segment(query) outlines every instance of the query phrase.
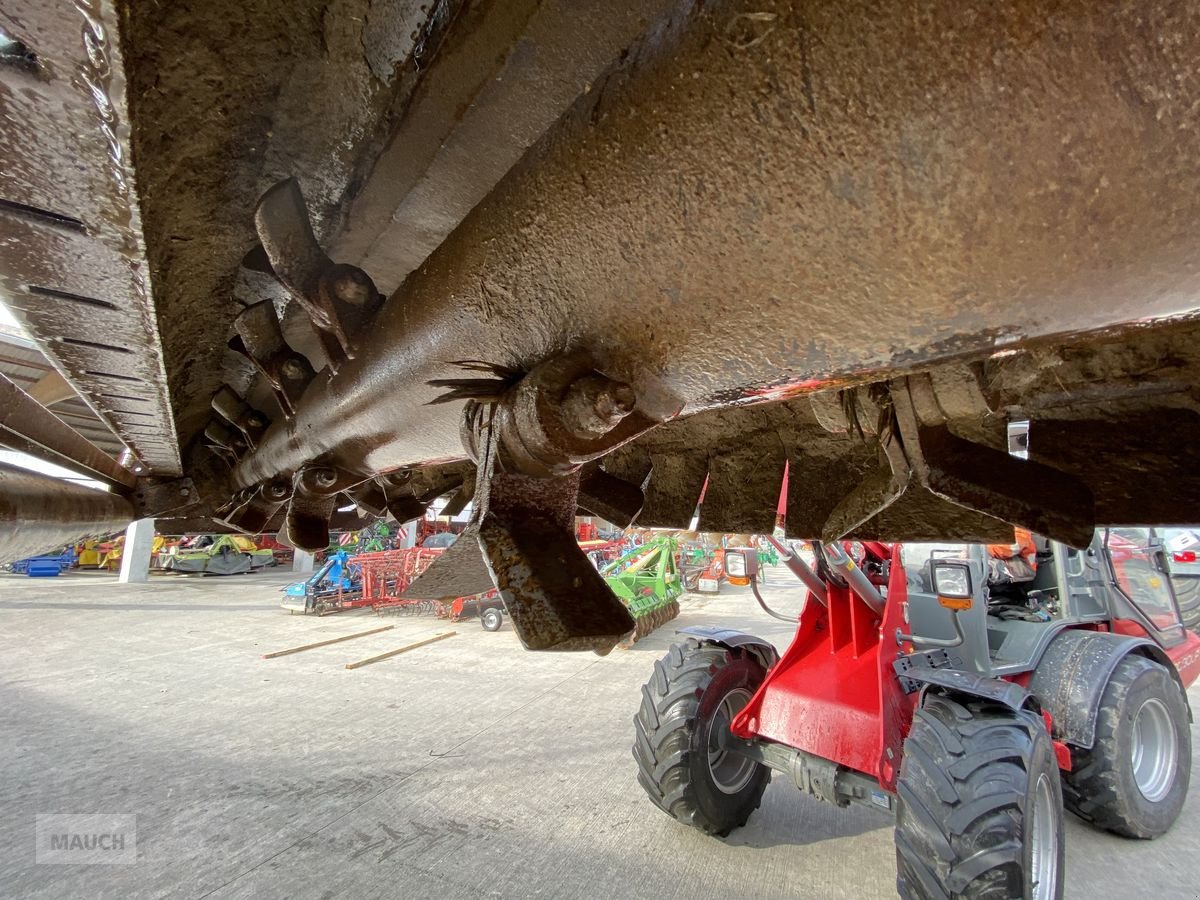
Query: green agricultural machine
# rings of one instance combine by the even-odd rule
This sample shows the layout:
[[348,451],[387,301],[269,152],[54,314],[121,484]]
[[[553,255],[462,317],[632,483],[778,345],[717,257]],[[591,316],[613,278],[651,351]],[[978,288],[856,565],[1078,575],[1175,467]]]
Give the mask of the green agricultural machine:
[[684,587],[679,573],[677,560],[678,544],[674,536],[662,535],[632,549],[603,567],[600,571],[610,588],[628,609],[634,619],[635,628],[624,644],[630,645],[679,615],[678,597],[683,593]]
[[249,538],[242,535],[219,534],[215,535],[206,534],[195,537],[186,546],[182,544],[158,555],[158,567],[168,570],[183,573],[201,573],[211,575],[226,575],[241,574],[262,568],[276,565],[273,552],[268,549],[261,549]]

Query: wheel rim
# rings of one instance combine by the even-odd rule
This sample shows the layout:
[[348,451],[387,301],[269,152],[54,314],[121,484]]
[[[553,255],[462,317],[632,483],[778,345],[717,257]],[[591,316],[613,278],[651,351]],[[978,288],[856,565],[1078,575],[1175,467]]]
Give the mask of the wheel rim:
[[1168,710],[1161,700],[1152,698],[1145,701],[1139,709],[1134,720],[1132,751],[1132,770],[1137,787],[1145,799],[1151,802],[1159,802],[1168,794],[1174,781],[1177,761],[1177,742],[1175,728]]
[[750,692],[742,688],[735,688],[725,695],[710,721],[708,737],[708,762],[710,774],[716,787],[725,794],[735,794],[746,786],[753,777],[756,764],[746,757],[722,748],[722,743],[729,734],[731,721],[751,699]]
[[1043,773],[1039,775],[1035,789],[1032,819],[1029,824],[1031,839],[1031,862],[1032,900],[1053,900],[1056,896],[1058,872],[1058,836],[1055,793],[1049,776]]

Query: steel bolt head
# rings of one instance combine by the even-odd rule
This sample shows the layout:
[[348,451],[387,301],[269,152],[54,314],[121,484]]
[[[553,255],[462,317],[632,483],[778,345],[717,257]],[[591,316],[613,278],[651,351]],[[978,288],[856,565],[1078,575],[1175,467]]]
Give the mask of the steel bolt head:
[[281,365],[282,374],[286,377],[292,380],[299,380],[305,376],[305,371],[300,361],[296,358],[289,358]]
[[596,371],[574,381],[567,390],[562,403],[562,419],[567,428],[580,435],[593,437],[607,433],[635,408],[637,398],[634,389],[628,384],[610,379]]
[[286,499],[289,493],[289,487],[286,483],[277,481],[267,484],[265,492],[270,499],[279,500]]
[[356,305],[364,305],[374,292],[373,285],[370,278],[362,270],[347,267],[334,278],[330,286],[334,295],[344,302]]
[[320,467],[313,470],[312,475],[314,483],[319,487],[325,488],[329,488],[335,485],[337,481],[337,474],[332,468],[324,467]]
[[630,385],[620,382],[612,382],[607,390],[601,392],[598,396],[596,402],[596,410],[598,414],[606,418],[616,418],[623,417],[632,412],[636,404],[636,394]]

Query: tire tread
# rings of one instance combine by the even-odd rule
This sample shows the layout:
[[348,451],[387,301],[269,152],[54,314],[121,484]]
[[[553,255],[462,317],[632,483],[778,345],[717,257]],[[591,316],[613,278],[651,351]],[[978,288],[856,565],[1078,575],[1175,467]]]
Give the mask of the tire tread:
[[732,824],[713,820],[705,812],[698,799],[690,768],[692,755],[691,742],[692,729],[705,689],[719,669],[736,657],[724,647],[687,637],[682,643],[672,645],[667,654],[655,663],[654,672],[642,690],[642,702],[634,719],[635,731],[633,755],[638,767],[638,780],[655,805],[679,821],[712,835],[723,836],[744,824],[759,805],[769,777],[769,770],[765,769],[752,800]]
[[[1137,680],[1156,669],[1161,670],[1166,690],[1177,696],[1168,698],[1170,702],[1181,702],[1186,711],[1186,700],[1174,679],[1159,663],[1138,655],[1129,655],[1119,662],[1104,690],[1097,716],[1093,747],[1074,749],[1072,771],[1064,774],[1063,784],[1064,804],[1066,808],[1095,827],[1130,838],[1149,839],[1159,836],[1164,829],[1150,826],[1135,807],[1127,789],[1123,789],[1121,777],[1113,762],[1123,757],[1119,742],[1123,701]],[[1191,760],[1189,755],[1181,761],[1177,776],[1185,793]],[[1183,727],[1184,751],[1190,749],[1190,730],[1185,722],[1175,724]]]
[[1039,717],[1029,712],[1017,712],[983,701],[964,703],[942,696],[930,696],[916,712],[905,750],[898,790],[896,841],[899,894],[905,898],[1006,898],[1023,878],[1021,833],[1030,760],[1036,751],[1035,729],[1045,729]]

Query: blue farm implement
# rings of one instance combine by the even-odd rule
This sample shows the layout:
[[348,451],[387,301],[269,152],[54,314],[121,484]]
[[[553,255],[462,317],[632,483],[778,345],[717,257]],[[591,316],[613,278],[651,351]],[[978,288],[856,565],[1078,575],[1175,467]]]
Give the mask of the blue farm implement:
[[346,551],[339,551],[330,555],[319,568],[308,579],[288,585],[283,590],[282,607],[291,611],[321,615],[357,605],[362,596],[361,575]]
[[20,574],[32,577],[56,577],[64,570],[71,568],[75,563],[76,559],[73,549],[69,548],[58,556],[35,556],[11,563],[11,569],[14,574]]

